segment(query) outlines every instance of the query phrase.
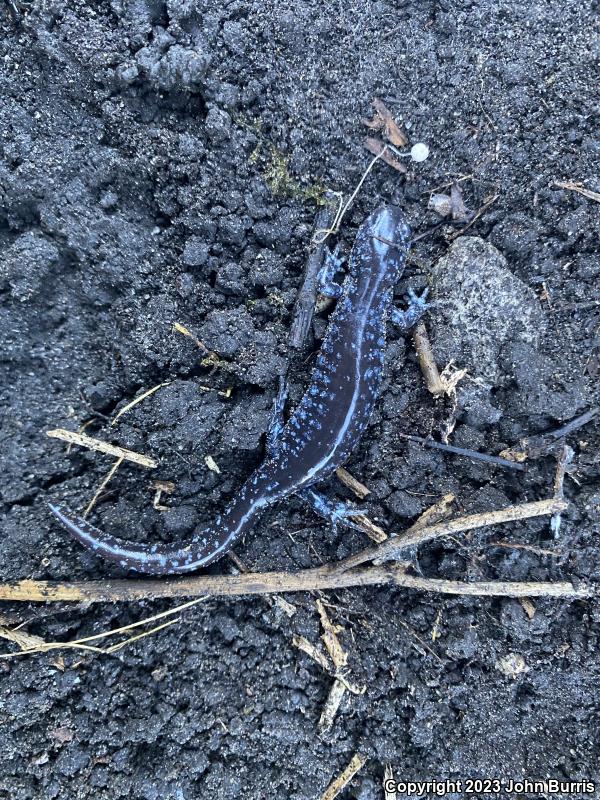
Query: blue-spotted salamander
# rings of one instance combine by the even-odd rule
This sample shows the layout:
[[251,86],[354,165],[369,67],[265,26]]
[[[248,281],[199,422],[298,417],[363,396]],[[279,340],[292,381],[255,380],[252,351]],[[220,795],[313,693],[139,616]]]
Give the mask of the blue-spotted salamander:
[[403,312],[392,307],[393,289],[402,273],[409,247],[410,229],[400,208],[389,206],[375,210],[359,228],[342,286],[333,282],[340,263],[331,255],[318,276],[322,293],[337,299],[308,389],[287,422],[283,423],[283,393],[278,399],[275,419],[268,437],[267,457],[241,488],[225,510],[212,524],[186,541],[170,544],[141,544],[122,540],[100,530],[61,506],[50,505],[52,512],[77,540],[97,554],[116,562],[122,567],[142,573],[160,575],[192,572],[220,558],[255,522],[259,512],[291,494],[298,493],[315,506],[316,510],[333,521],[352,525],[348,518],[360,512],[319,495],[312,487],[329,476],[346,461],[366,427],[381,387],[387,317],[406,330],[413,325],[426,310],[425,295],[418,297],[411,293],[409,308]]

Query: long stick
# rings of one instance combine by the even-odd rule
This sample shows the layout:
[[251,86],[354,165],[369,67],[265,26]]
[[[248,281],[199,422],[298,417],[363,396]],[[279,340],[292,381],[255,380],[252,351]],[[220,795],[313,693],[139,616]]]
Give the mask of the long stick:
[[0,600],[45,602],[74,601],[126,601],[153,598],[198,596],[230,596],[318,590],[384,584],[444,593],[520,596],[593,597],[593,588],[577,587],[568,582],[550,583],[477,582],[470,583],[429,579],[407,575],[401,565],[381,565],[358,569],[364,562],[396,555],[404,549],[435,538],[498,523],[557,513],[568,506],[564,501],[551,499],[469,516],[409,531],[404,536],[392,537],[376,547],[366,549],[342,561],[294,573],[274,572],[219,576],[195,576],[181,579],[115,580],[67,583],[29,580],[0,584]]
[[0,584],[0,600],[39,602],[109,602],[196,596],[223,596],[262,595],[271,593],[322,590],[378,585],[385,585],[444,593],[468,595],[523,597],[543,596],[579,599],[593,597],[595,593],[592,586],[576,586],[570,582],[509,582],[497,581],[465,582],[423,578],[406,574],[396,565],[382,565],[340,572],[328,566],[300,571],[296,573],[274,572],[220,576],[201,576],[172,580],[112,580],[68,583],[26,580],[9,584]]
[[565,501],[552,498],[546,500],[527,503],[498,510],[471,515],[444,522],[431,526],[415,529],[403,535],[388,538],[385,542],[374,547],[370,547],[334,564],[336,571],[341,571],[354,568],[366,562],[394,556],[403,550],[438,537],[476,529],[486,526],[534,517],[554,514],[566,509],[568,505]]

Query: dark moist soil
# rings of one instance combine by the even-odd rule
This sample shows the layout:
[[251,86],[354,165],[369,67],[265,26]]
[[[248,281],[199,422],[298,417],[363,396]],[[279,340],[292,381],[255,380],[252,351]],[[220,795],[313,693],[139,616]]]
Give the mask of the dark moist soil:
[[[575,180],[598,192],[593,52],[594,2],[469,2],[200,2],[39,0],[19,23],[0,5],[0,235],[2,462],[1,579],[96,579],[121,573],[76,546],[47,513],[48,500],[84,509],[113,463],[110,458],[45,437],[50,428],[78,429],[159,459],[155,472],[123,464],[91,515],[100,526],[149,542],[184,537],[217,514],[264,455],[264,438],[279,375],[289,368],[292,405],[304,391],[324,321],[317,317],[313,339],[300,354],[288,347],[288,334],[319,200],[327,189],[351,193],[370,159],[362,143],[373,97],[382,98],[413,142],[425,141],[432,155],[404,176],[378,163],[345,220],[341,238],[346,252],[359,222],[382,201],[399,203],[419,235],[441,222],[427,206],[431,191],[460,177],[465,203],[473,210],[498,197],[452,248],[448,242],[464,225],[443,224],[417,243],[396,297],[429,284],[440,304],[429,323],[440,368],[450,359],[470,373],[460,384],[451,443],[496,454],[527,436],[554,429],[597,403],[599,306],[598,203],[553,182]],[[359,751],[368,761],[341,797],[381,798],[385,765],[405,780],[479,777],[582,779],[600,778],[598,608],[596,601],[476,599],[385,589],[331,591],[323,596],[348,655],[348,679],[367,691],[345,697],[331,731],[321,738],[316,727],[333,679],[291,643],[295,633],[322,647],[314,595],[290,595],[294,616],[266,598],[213,599],[183,613],[180,623],[106,656],[72,651],[2,661],[0,798],[49,798],[317,798]],[[556,462],[552,453],[530,461],[524,474],[407,444],[399,433],[440,436],[454,409],[427,392],[411,346],[392,328],[388,337],[386,385],[368,432],[347,467],[373,491],[365,509],[387,529],[400,531],[447,492],[456,494],[454,513],[482,511],[549,496]],[[576,456],[564,489],[571,504],[557,538],[545,518],[460,536],[419,549],[417,567],[430,578],[595,582],[600,575],[598,420],[567,438]],[[343,557],[368,543],[360,532],[331,529],[294,498],[266,514],[235,551],[252,570],[294,570]],[[51,641],[67,641],[125,625],[175,605],[165,601],[91,606],[3,605],[2,620]],[[152,508],[155,478],[175,483],[168,514]],[[169,382],[109,427],[112,416],[139,393]],[[180,323],[219,357],[207,364],[194,339],[172,330]],[[227,558],[209,572],[230,572]],[[331,492],[351,496],[332,481]]]

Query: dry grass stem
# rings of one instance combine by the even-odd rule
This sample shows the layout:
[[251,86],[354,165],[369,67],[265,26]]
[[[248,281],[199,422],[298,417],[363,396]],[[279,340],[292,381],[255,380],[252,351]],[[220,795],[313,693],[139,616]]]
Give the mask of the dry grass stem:
[[157,632],[181,620],[181,616],[174,620],[170,620],[141,633],[127,638],[106,648],[93,646],[88,643],[104,639],[125,633],[134,629],[180,613],[185,610],[204,601],[207,598],[201,597],[187,602],[176,607],[124,626],[68,642],[46,642],[43,638],[23,633],[15,629],[7,629],[6,636],[0,628],[0,636],[9,639],[19,645],[21,651],[13,653],[1,654],[0,658],[4,659],[61,649],[80,649],[102,654],[110,654],[139,639]]
[[121,409],[115,416],[111,422],[111,426],[114,426],[119,419],[123,415],[145,399],[164,387],[171,384],[173,381],[166,381],[155,386],[135,398]]
[[95,505],[98,499],[112,478],[123,462],[124,458],[121,455],[115,462],[103,480],[83,513],[83,518],[87,517]]

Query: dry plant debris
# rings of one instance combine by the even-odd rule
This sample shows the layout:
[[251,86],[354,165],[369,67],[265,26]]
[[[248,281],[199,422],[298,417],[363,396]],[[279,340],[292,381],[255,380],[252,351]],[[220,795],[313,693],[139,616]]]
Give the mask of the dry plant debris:
[[327,651],[327,655],[303,636],[294,635],[292,641],[295,646],[309,656],[325,671],[333,676],[334,680],[319,719],[318,729],[321,734],[327,733],[333,725],[337,713],[346,691],[356,694],[362,694],[366,691],[366,687],[357,687],[348,680],[345,670],[348,659],[348,655],[341,645],[338,635],[344,629],[332,623],[321,600],[317,600],[316,605],[323,630],[322,639]]
[[339,467],[336,471],[337,478],[355,494],[359,499],[364,500],[371,492],[368,488],[352,475],[343,467]]
[[405,147],[408,143],[408,138],[395,121],[391,113],[380,98],[375,98],[372,102],[375,112],[372,120],[364,120],[364,124],[368,127],[377,132],[381,132],[385,139],[395,146],[401,148]]
[[145,399],[164,387],[170,385],[173,381],[165,381],[151,388],[135,398],[123,407],[115,416],[111,422],[111,426],[114,426],[121,416],[122,416]]
[[332,782],[326,790],[321,796],[320,800],[334,800],[366,763],[366,757],[359,753],[356,753],[351,760],[347,767]]
[[553,185],[560,188],[577,192],[583,196],[596,202],[600,202],[600,193],[586,188],[581,183],[570,181],[554,181]]
[[0,658],[5,659],[23,655],[30,655],[60,649],[67,649],[84,650],[106,655],[116,652],[131,643],[161,630],[169,626],[181,621],[181,616],[170,620],[141,633],[127,637],[107,647],[96,646],[89,643],[116,636],[156,621],[171,617],[199,603],[204,602],[206,598],[201,597],[187,602],[176,607],[128,625],[69,642],[47,642],[40,637],[19,632],[18,628],[10,629],[0,626],[0,637],[7,639],[17,644],[21,649],[17,652],[0,654]]
[[119,459],[127,460],[147,468],[152,469],[156,468],[159,464],[156,460],[149,457],[121,447],[113,445],[98,439],[79,433],[62,429],[54,429],[46,432],[47,436],[59,439],[70,444],[74,444],[99,452],[114,456]]
[[387,164],[400,173],[406,173],[407,169],[405,165],[393,156],[388,146],[379,140],[373,137],[366,137],[365,142],[365,146],[367,150],[377,157],[381,157]]
[[457,238],[465,233],[496,201],[500,196],[499,192],[486,196],[482,205],[477,211],[473,213],[465,226],[458,230],[451,233],[447,236],[448,241],[453,241]]
[[425,324],[421,320],[414,329],[412,336],[422,374],[428,390],[435,398],[449,391],[447,385],[443,382],[434,358],[433,349],[430,342]]
[[205,346],[202,341],[197,338],[188,328],[177,322],[172,322],[172,329],[176,332],[191,339],[196,345],[207,356],[217,356]]
[[163,493],[170,495],[175,489],[175,483],[171,481],[155,480],[152,485],[155,491],[153,502],[153,507],[158,511],[165,512],[170,510],[168,506],[164,505],[161,501]]
[[450,189],[450,194],[440,193],[432,193],[428,203],[428,208],[442,217],[449,217],[453,222],[468,223],[473,216],[474,212],[467,208],[464,202],[462,189],[459,182],[452,182]]
[[82,514],[83,518],[87,517],[95,505],[98,499],[121,465],[125,457],[121,456],[115,462],[105,477],[102,481],[88,505]]

